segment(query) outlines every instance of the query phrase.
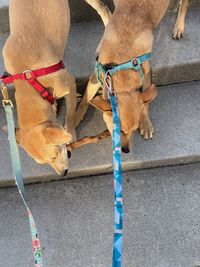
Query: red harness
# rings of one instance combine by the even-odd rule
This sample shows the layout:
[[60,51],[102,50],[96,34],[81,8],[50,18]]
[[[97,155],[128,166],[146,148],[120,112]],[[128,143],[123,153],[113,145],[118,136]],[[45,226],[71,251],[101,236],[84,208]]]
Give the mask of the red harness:
[[35,88],[35,90],[39,92],[41,96],[52,104],[54,104],[55,99],[52,94],[37,81],[36,78],[39,77],[47,75],[65,68],[63,61],[60,61],[60,62],[54,65],[44,68],[36,70],[27,70],[22,73],[13,75],[2,75],[4,76],[0,77],[0,81],[5,84],[10,84],[19,79],[22,80],[27,81],[31,86]]

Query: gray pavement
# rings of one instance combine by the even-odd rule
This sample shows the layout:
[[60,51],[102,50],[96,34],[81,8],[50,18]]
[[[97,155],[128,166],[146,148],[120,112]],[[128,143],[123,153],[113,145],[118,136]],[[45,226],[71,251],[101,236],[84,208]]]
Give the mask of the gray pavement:
[[[191,267],[200,266],[200,164],[175,167],[169,167],[128,172],[124,174],[124,232],[123,267]],[[111,267],[113,228],[113,186],[112,175],[103,176],[26,186],[27,197],[28,203],[34,215],[39,231],[43,249],[43,254],[45,263],[44,267]],[[0,215],[0,267],[28,267],[33,266],[32,250],[28,223],[25,210],[16,188],[0,189],[1,210]]]
[[[200,137],[199,133],[200,125],[200,82],[189,83],[169,86],[164,87],[160,87],[158,96],[151,106],[151,115],[155,128],[156,134],[152,140],[146,141],[137,132],[133,138],[133,144],[130,155],[123,155],[124,163],[124,169],[129,170],[160,166],[184,164],[189,163],[200,162]],[[112,161],[111,144],[110,137],[98,144],[92,144],[81,148],[74,151],[70,160],[70,167],[68,177],[75,177],[107,173],[112,172]],[[42,181],[48,181],[52,179],[61,179],[61,177],[57,176],[50,167],[36,164],[25,152],[21,150],[21,154],[24,178],[26,183]],[[10,161],[8,142],[6,134],[1,129],[0,134],[1,150],[0,157],[0,186],[7,186],[14,183]],[[103,120],[102,114],[91,107],[83,122],[77,130],[78,137],[95,135],[107,128]],[[5,116],[2,109],[0,109],[1,114],[0,121],[0,129],[6,124],[5,120]],[[60,120],[62,122],[62,115],[64,110],[62,110]]]

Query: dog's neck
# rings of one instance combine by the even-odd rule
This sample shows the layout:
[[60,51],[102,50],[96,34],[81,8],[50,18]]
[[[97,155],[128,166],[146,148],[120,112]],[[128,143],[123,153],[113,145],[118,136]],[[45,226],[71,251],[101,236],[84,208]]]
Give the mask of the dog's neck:
[[15,96],[17,108],[18,122],[20,128],[23,129],[28,129],[40,124],[47,122],[55,122],[56,120],[55,110],[55,106],[50,104],[47,100],[44,100],[36,90],[30,85],[24,81],[18,81],[15,83],[16,89],[16,91]]
[[136,57],[151,51],[153,43],[153,34],[154,30],[160,21],[164,14],[166,10],[170,0],[151,0],[147,1],[141,0],[127,0],[125,1],[117,1],[116,8],[112,17],[105,31],[101,44],[99,51],[99,59],[102,64],[107,64],[112,63],[119,64],[127,61],[134,57]]
[[[70,23],[70,15],[67,11],[68,2],[61,0],[54,1],[44,0],[31,0],[27,1],[15,0],[10,0],[9,6],[10,20],[10,40],[7,45],[5,60],[6,58],[5,64],[7,71],[11,73],[18,73],[28,69],[37,69],[54,64],[62,59],[64,54]],[[66,5],[66,9],[63,8],[63,1]],[[13,49],[13,42],[16,46],[16,49]],[[8,46],[10,42],[12,45]]]

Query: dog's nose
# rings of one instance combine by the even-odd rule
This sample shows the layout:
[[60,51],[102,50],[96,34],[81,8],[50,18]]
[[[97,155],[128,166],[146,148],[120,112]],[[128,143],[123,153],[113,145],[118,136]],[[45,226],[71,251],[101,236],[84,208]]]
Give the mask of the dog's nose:
[[122,151],[127,154],[128,153],[130,152],[130,149],[126,147],[122,147]]
[[71,151],[67,151],[68,157],[68,159],[71,158]]
[[68,170],[67,168],[63,173],[62,177],[63,175],[63,177],[67,176]]

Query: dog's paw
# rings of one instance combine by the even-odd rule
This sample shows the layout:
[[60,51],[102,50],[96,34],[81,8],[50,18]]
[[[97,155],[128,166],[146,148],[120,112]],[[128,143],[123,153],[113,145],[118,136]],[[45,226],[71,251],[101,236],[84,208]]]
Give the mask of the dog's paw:
[[143,138],[147,140],[150,139],[152,139],[154,134],[154,128],[149,118],[143,118],[143,119],[140,123],[140,133]]
[[71,143],[76,141],[77,139],[76,131],[75,128],[71,127],[67,126],[69,127],[66,127],[66,124],[64,128],[66,129],[69,134],[71,134],[72,138],[70,142]]
[[183,38],[184,36],[184,27],[180,26],[175,26],[174,30],[172,34],[172,38],[175,40],[179,40]]

